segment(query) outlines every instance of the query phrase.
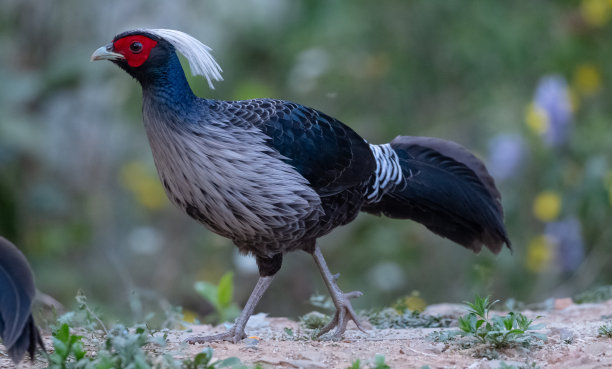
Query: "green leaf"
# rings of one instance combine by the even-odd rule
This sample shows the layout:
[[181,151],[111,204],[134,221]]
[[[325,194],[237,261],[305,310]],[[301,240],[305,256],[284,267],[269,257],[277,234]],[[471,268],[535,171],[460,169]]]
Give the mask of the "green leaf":
[[69,342],[69,337],[70,335],[69,328],[68,324],[65,323],[61,325],[61,326],[55,333],[56,338],[64,343],[68,344]]
[[214,364],[215,369],[227,368],[236,369],[242,369],[242,368],[246,369],[246,366],[241,362],[239,358],[235,357],[230,357],[225,359],[218,361]]
[[218,288],[217,290],[218,296],[217,300],[221,308],[226,308],[231,304],[233,296],[233,272],[226,272],[222,277],[219,282]]
[[222,310],[221,309],[218,299],[218,290],[217,286],[205,281],[199,281],[194,284],[194,288],[198,294],[199,294],[206,300],[213,305],[214,308],[218,311]]
[[485,324],[485,320],[481,319],[480,319],[476,321],[475,328],[477,329],[481,327],[484,322]]
[[231,304],[231,305],[222,310],[219,315],[220,315],[220,321],[231,321],[235,319],[240,313],[240,309],[234,304]]
[[63,357],[57,351],[55,352],[49,356],[49,359],[50,363],[57,364],[55,365],[60,366],[64,361],[64,357]]
[[390,369],[390,368],[385,362],[385,356],[380,354],[376,354],[378,355],[375,355],[374,362],[375,366],[374,369]]
[[77,361],[81,360],[85,355],[86,354],[84,350],[83,351],[83,346],[82,342],[78,341],[76,341],[72,347],[72,351]]
[[200,367],[198,366],[202,365],[206,368],[211,359],[212,359],[213,353],[212,349],[209,347],[207,347],[200,353],[195,356],[194,361],[195,367]]
[[358,359],[356,360],[355,360],[349,368],[346,369],[361,369],[360,360]]
[[56,355],[57,354],[62,358],[66,358],[68,355],[68,345],[56,337],[53,337],[53,344]]
[[98,355],[98,359],[94,366],[95,369],[111,369],[115,366],[111,358],[107,356],[102,356]]

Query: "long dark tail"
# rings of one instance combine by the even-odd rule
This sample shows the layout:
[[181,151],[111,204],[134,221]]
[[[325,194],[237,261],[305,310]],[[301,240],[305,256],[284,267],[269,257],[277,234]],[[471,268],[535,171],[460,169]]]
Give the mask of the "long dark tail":
[[26,258],[16,246],[4,238],[0,236],[0,337],[7,349],[8,354],[15,364],[21,361],[27,350],[32,360],[39,345],[45,351],[45,347],[32,316],[31,308],[35,293],[34,277]]
[[511,247],[504,225],[500,194],[496,187],[493,179],[482,162],[459,144],[441,139],[425,137],[397,136],[390,144],[398,158],[404,179],[391,189],[376,202],[365,205],[361,210],[376,214],[383,214],[392,218],[411,219],[424,225],[433,232],[478,253],[484,245],[497,255],[505,244]]

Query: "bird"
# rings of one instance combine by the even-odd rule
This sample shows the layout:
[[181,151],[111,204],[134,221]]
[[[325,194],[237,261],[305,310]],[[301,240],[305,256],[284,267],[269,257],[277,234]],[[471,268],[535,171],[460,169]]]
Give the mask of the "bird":
[[19,363],[27,351],[33,361],[38,347],[46,352],[40,333],[34,321],[31,310],[33,301],[36,293],[32,271],[23,253],[13,244],[5,238],[0,237],[0,334],[9,356],[15,364]]
[[244,329],[257,304],[279,270],[287,253],[302,250],[312,255],[336,309],[331,321],[320,330],[319,336],[329,333],[332,339],[342,338],[349,321],[354,321],[359,329],[364,330],[349,300],[363,295],[358,291],[344,293],[337,284],[338,275],[331,273],[317,240],[333,230],[354,220],[360,212],[416,221],[435,233],[477,253],[485,246],[497,255],[505,245],[512,249],[505,227],[500,193],[482,161],[456,142],[431,137],[399,136],[386,144],[371,144],[342,122],[318,110],[290,101],[266,98],[235,101],[209,99],[196,96],[189,85],[178,57],[178,52],[187,59],[192,74],[204,76],[212,90],[214,81],[222,81],[222,70],[211,54],[211,49],[196,38],[181,31],[166,29],[134,29],[117,34],[110,43],[94,51],[90,61],[109,60],[138,81],[142,89],[142,110],[144,126],[158,174],[169,200],[185,213],[213,232],[232,240],[241,253],[253,255],[258,266],[259,278],[239,317],[227,331],[216,335],[190,337],[186,342],[197,343],[224,340],[236,343],[246,337]]

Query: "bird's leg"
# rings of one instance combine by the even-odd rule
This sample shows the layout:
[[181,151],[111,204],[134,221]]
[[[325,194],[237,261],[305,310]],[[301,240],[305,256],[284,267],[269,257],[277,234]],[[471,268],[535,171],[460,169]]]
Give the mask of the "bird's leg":
[[335,339],[340,339],[346,329],[347,324],[349,320],[353,320],[361,331],[365,332],[358,320],[357,316],[353,309],[349,300],[363,295],[358,291],[354,291],[347,293],[343,293],[338,286],[336,282],[339,275],[333,275],[329,269],[317,243],[312,254],[329,292],[336,309],[333,319],[324,327],[321,330],[318,334],[318,337],[330,331],[335,327],[336,329],[332,336]]
[[226,332],[214,335],[206,336],[196,336],[190,337],[185,341],[190,344],[203,343],[214,341],[229,341],[236,343],[246,337],[244,330],[245,327],[256,306],[267,289],[270,285],[274,277],[273,275],[271,276],[264,276],[260,277],[249,298],[244,308],[232,327]]

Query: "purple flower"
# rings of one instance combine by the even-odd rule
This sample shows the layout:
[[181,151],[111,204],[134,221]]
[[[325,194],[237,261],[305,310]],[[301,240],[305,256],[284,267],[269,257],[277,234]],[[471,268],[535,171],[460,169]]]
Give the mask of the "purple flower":
[[508,178],[515,174],[525,160],[526,154],[526,144],[524,140],[520,135],[514,134],[500,134],[493,137],[489,142],[488,168],[492,176],[498,180],[503,180]]
[[553,241],[557,247],[557,261],[564,272],[573,272],[579,267],[584,258],[584,245],[581,230],[581,225],[578,219],[574,217],[570,217],[559,221],[547,224],[545,234]]
[[534,106],[545,114],[547,119],[547,126],[543,136],[545,142],[551,146],[559,146],[566,142],[568,137],[572,118],[571,102],[567,83],[563,77],[556,75],[546,76],[541,78],[536,89],[534,97]]

